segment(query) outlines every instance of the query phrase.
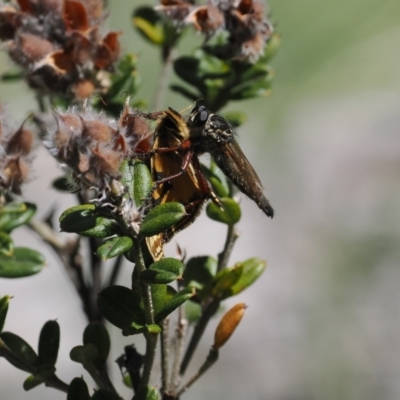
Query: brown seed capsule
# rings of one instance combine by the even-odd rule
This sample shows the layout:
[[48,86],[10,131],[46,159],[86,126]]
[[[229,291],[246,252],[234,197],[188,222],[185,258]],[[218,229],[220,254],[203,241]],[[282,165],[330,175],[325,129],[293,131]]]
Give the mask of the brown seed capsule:
[[213,347],[217,350],[223,346],[228,340],[233,333],[240,322],[244,314],[244,312],[247,307],[244,303],[238,303],[227,312],[225,314],[220,321],[216,329],[214,337],[214,342]]

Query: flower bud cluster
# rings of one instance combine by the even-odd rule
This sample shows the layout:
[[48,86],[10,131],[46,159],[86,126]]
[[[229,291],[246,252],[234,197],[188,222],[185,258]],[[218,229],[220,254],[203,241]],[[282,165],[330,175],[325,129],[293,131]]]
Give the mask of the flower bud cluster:
[[178,25],[191,24],[198,31],[205,35],[207,40],[218,31],[225,31],[228,35],[227,43],[218,47],[218,56],[223,59],[230,59],[234,58],[243,59],[247,59],[251,62],[256,62],[263,53],[266,43],[270,39],[273,29],[272,25],[265,15],[264,4],[262,0],[209,0],[206,5],[194,6],[190,0],[161,0],[161,4],[155,8],[161,10]]
[[95,187],[101,192],[108,188],[113,179],[117,179],[120,175],[119,169],[122,161],[131,156],[134,151],[146,151],[151,147],[150,140],[152,134],[148,126],[147,121],[126,105],[119,120],[112,119],[99,112],[92,110],[85,106],[81,109],[73,107],[64,112],[54,110],[54,115],[56,122],[56,128],[50,131],[45,141],[45,145],[53,156],[63,165],[67,167],[72,173],[74,180],[83,188]]
[[31,159],[31,152],[33,144],[34,136],[33,132],[24,128],[24,123],[17,129],[13,128],[7,121],[4,111],[0,105],[0,192],[7,192],[17,194],[21,194],[21,185],[27,181]]
[[120,49],[117,32],[110,32],[104,36],[100,34],[100,23],[104,20],[102,0],[17,0],[15,6],[11,3],[7,3],[0,7],[0,39],[5,42],[6,47],[11,58],[24,69],[26,78],[31,87],[47,92],[56,93],[64,97],[83,99],[91,95],[94,91],[103,89],[104,81],[101,77],[102,73],[112,70],[113,66],[119,55]]

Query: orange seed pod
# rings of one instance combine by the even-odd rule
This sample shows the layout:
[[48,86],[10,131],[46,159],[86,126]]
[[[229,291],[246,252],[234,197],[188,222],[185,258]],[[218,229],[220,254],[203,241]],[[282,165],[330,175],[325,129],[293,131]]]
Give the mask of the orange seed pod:
[[220,321],[216,329],[214,337],[214,342],[213,347],[217,350],[223,346],[228,340],[233,333],[240,322],[244,314],[244,312],[247,307],[244,303],[239,303],[234,306],[227,312],[225,314]]

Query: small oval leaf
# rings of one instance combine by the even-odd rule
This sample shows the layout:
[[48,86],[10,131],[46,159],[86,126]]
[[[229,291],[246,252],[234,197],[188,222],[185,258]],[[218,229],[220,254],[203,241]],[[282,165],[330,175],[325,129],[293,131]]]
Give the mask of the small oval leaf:
[[140,274],[139,279],[143,282],[150,284],[165,284],[170,283],[181,277],[184,267],[182,263],[178,260],[174,258],[164,258],[152,264],[151,264],[149,268]]
[[95,362],[101,363],[105,363],[108,357],[110,349],[110,338],[108,332],[106,328],[102,323],[98,322],[91,322],[85,329],[83,337],[83,341],[84,345],[89,344],[93,344],[97,349],[97,357]]
[[[27,363],[33,366],[37,366],[39,361],[38,357],[30,345],[26,342],[20,337],[10,332],[1,332],[0,337],[9,349],[22,359]],[[29,372],[28,370],[21,368],[17,365],[10,361],[9,362],[18,368]]]
[[1,333],[4,327],[5,320],[7,315],[9,302],[11,298],[11,297],[7,295],[0,298],[0,333]]
[[258,279],[266,269],[266,262],[258,258],[251,258],[239,264],[240,264],[242,268],[242,272],[240,278],[236,282],[231,288],[231,296],[235,295],[239,293],[248,287]]
[[174,202],[169,202],[155,207],[147,214],[143,221],[140,231],[141,235],[146,237],[153,236],[162,232],[170,228],[182,219],[186,214],[185,208],[182,204]]
[[87,385],[83,379],[84,378],[74,378],[71,382],[69,386],[68,391],[67,400],[89,400],[90,398],[89,391]]
[[83,346],[75,346],[70,352],[70,357],[72,361],[79,363],[84,365],[85,364],[94,362],[96,359],[98,354],[96,346],[93,344],[89,343]]
[[158,389],[154,387],[149,386],[147,387],[141,388],[135,395],[132,400],[159,400],[159,394]]
[[219,297],[217,298],[223,299],[228,297],[232,295],[232,288],[235,284],[240,278],[242,274],[243,270],[243,266],[238,263],[232,268],[227,268],[223,270],[216,276],[215,280],[215,284],[212,291],[214,297]]
[[143,162],[139,160],[134,160],[134,189],[133,196],[135,203],[138,207],[145,201],[149,194],[152,188],[153,184],[151,174],[147,166]]
[[41,378],[37,376],[31,375],[24,381],[23,386],[24,390],[27,391],[28,391],[36,387],[44,382],[42,378]]
[[105,238],[113,235],[119,233],[119,229],[116,222],[101,215],[94,205],[84,204],[86,205],[76,206],[65,211],[60,217],[60,225],[61,231],[80,234],[79,235],[97,238]]
[[98,389],[100,390],[96,390],[91,399],[94,400],[121,400],[121,398],[116,394],[112,392],[105,389]]
[[98,296],[97,304],[104,317],[112,324],[121,329],[134,323],[145,325],[145,319],[143,311],[140,304],[141,300],[138,294],[126,287],[116,285],[105,288]]
[[57,360],[58,353],[60,341],[60,328],[58,322],[53,320],[49,320],[43,327],[41,331],[39,339],[38,352],[40,363],[49,365],[54,366]]
[[27,223],[32,218],[35,213],[37,208],[34,204],[30,203],[24,203],[10,202],[0,209],[0,230],[9,233],[14,229]]
[[145,6],[135,9],[133,17],[133,24],[140,34],[152,44],[159,45],[163,44],[165,39],[160,15],[151,7]]
[[175,294],[169,301],[168,300],[165,304],[159,311],[155,313],[154,319],[157,323],[163,320],[177,308],[191,298],[195,293],[195,288],[186,288]]
[[14,247],[14,243],[11,237],[6,233],[2,231],[0,231],[0,256],[10,257],[13,255]]
[[17,247],[14,249],[14,253],[12,257],[8,257],[0,256],[0,277],[9,278],[17,278],[26,277],[37,273],[41,271],[45,263],[45,260],[42,254],[34,250],[26,248],[21,247]]
[[212,202],[209,203],[206,210],[208,217],[216,221],[224,223],[228,225],[232,225],[236,223],[240,220],[241,216],[241,210],[239,204],[234,200],[230,198],[221,198],[221,202],[223,206],[223,211],[216,205]]
[[103,260],[106,260],[120,255],[124,253],[130,249],[133,245],[133,240],[129,237],[124,236],[122,237],[118,237],[110,239],[106,241],[98,248],[96,252],[97,256]]

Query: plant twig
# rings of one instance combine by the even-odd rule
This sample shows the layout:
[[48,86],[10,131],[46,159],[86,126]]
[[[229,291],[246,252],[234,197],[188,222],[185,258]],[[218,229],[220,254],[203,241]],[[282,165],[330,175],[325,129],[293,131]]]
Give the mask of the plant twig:
[[206,328],[209,321],[218,309],[220,304],[220,300],[214,299],[208,304],[200,318],[195,327],[190,341],[181,365],[180,370],[180,375],[184,375],[202,336]]
[[163,58],[163,62],[161,70],[159,76],[156,90],[152,104],[153,106],[153,110],[160,110],[164,102],[166,94],[167,86],[169,79],[170,74],[172,70],[172,67],[175,56],[175,49],[169,48],[166,52],[165,56]]
[[[22,359],[8,348],[4,342],[0,338],[0,357],[3,357],[9,361],[10,363],[18,368],[28,372],[33,375],[39,374],[38,368],[32,365],[25,360]],[[43,377],[43,380],[46,386],[51,387],[57,389],[66,393],[68,392],[69,385],[68,385],[57,377],[54,373],[53,375],[49,376]]]
[[179,374],[185,342],[186,333],[187,329],[187,320],[185,319],[183,306],[179,307],[178,323],[176,328],[175,337],[175,344],[174,342],[175,350],[174,361],[172,373],[170,381],[170,386],[174,392],[178,388],[180,381],[180,374]]
[[205,361],[196,374],[177,392],[176,396],[177,400],[188,388],[206,372],[218,359],[219,353],[220,352],[212,347],[211,347],[210,351]]
[[161,344],[161,360],[162,372],[161,381],[162,379],[161,393],[166,393],[169,389],[168,383],[169,369],[169,348],[170,344],[169,339],[169,316],[162,321]]
[[239,236],[239,234],[235,227],[235,225],[229,225],[228,228],[226,239],[223,251],[222,252],[218,254],[218,268],[217,270],[218,272],[227,267],[229,260],[231,254],[234,246],[235,242]]

